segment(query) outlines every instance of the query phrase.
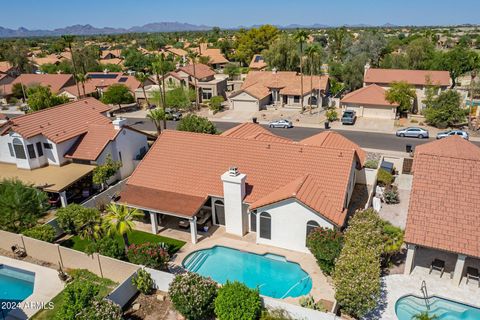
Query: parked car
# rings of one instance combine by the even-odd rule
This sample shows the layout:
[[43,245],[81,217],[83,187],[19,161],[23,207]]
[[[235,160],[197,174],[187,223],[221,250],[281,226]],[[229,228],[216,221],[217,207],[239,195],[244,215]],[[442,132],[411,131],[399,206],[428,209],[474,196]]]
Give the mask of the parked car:
[[292,122],[288,120],[283,119],[281,120],[273,121],[269,123],[269,127],[272,128],[292,128],[293,126]]
[[436,135],[436,139],[441,139],[450,136],[458,135],[467,140],[469,140],[469,135],[467,132],[460,130],[449,130],[451,131],[446,131],[440,132]]
[[343,113],[341,120],[341,121],[343,125],[348,124],[352,125],[355,123],[357,116],[356,117],[356,112],[352,110],[345,110]]
[[396,132],[396,136],[403,137],[415,137],[421,139],[425,138],[429,138],[429,132],[426,130],[422,128],[416,127],[409,127],[407,128],[401,129]]
[[182,117],[182,113],[175,109],[171,108],[166,108],[165,111],[166,116],[168,120],[179,121]]

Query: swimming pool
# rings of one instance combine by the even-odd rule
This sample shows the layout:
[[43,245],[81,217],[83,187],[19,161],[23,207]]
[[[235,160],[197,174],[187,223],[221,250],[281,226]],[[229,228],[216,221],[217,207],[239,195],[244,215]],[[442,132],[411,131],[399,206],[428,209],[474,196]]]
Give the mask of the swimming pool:
[[427,299],[429,308],[427,311],[426,302],[423,298],[412,295],[408,295],[401,298],[396,302],[395,309],[396,314],[399,320],[410,320],[417,314],[428,311],[429,315],[436,315],[438,320],[476,320],[480,319],[480,308],[478,308],[457,302],[435,296],[433,296]]
[[299,264],[287,261],[285,257],[272,254],[261,255],[238,250],[221,246],[216,246],[209,249],[199,250],[190,254],[183,260],[183,267],[192,272],[195,272],[203,276],[210,277],[217,282],[223,284],[228,280],[241,282],[251,288],[259,288],[261,294],[275,298],[297,297],[310,293],[312,286],[312,281],[309,275],[301,268]]
[[1,305],[0,314],[0,319],[4,318],[8,312],[12,310],[15,305],[22,301],[33,293],[35,273],[0,264],[0,301]]

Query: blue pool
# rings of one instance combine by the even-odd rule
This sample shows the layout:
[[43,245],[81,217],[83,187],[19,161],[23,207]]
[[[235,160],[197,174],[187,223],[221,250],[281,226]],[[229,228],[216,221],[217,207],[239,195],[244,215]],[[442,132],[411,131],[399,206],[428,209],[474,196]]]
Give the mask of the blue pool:
[[0,319],[3,319],[10,310],[8,310],[10,303],[18,303],[22,301],[33,293],[35,273],[30,272],[4,265],[0,264],[0,302],[3,308],[0,311]]
[[434,296],[427,299],[429,307],[427,311],[426,301],[422,298],[412,295],[408,295],[397,300],[395,307],[396,314],[399,320],[411,320],[416,315],[422,312],[428,312],[430,316],[435,315],[437,320],[476,320],[480,319],[480,308],[475,307],[460,303]]
[[282,256],[275,255],[271,254],[261,255],[241,251],[221,246],[216,246],[209,249],[196,251],[187,256],[183,262],[183,266],[189,271],[198,273],[203,276],[210,277],[217,282],[223,284],[228,280],[241,282],[251,288],[259,288],[261,294],[267,296],[275,298],[297,297],[308,294],[312,287],[312,281],[309,275],[296,263],[289,262]]

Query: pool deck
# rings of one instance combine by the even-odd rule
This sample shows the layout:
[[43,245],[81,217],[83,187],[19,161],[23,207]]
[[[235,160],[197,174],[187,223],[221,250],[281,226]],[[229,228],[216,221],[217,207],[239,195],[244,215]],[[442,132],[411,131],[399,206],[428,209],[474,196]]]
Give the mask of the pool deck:
[[[255,243],[255,234],[250,233],[243,237],[231,235],[226,233],[224,227],[220,227],[209,236],[203,238],[195,245],[188,241],[176,255],[172,262],[176,265],[181,266],[182,262],[187,255],[194,251],[202,249],[210,248],[214,246],[222,246],[259,254],[271,253],[283,256],[289,261],[298,263],[304,271],[305,271],[312,277],[312,289],[310,293],[316,300],[322,299],[334,302],[334,288],[329,279],[323,274],[317,264],[315,259],[312,254],[293,251],[271,246]],[[289,303],[298,304],[299,298],[288,298],[281,300]]]
[[36,273],[35,277],[33,293],[22,302],[22,308],[14,310],[9,313],[7,319],[26,319],[34,315],[40,309],[25,307],[25,303],[32,305],[44,303],[45,305],[60,292],[64,289],[64,285],[58,277],[57,271],[53,269],[14,259],[9,258],[4,256],[0,256],[0,263],[5,265]]
[[416,267],[410,276],[401,274],[387,276],[383,278],[383,294],[381,302],[377,310],[364,319],[375,320],[379,319],[386,320],[397,320],[395,313],[395,304],[397,300],[403,296],[408,295],[422,296],[420,289],[423,280],[426,282],[427,290],[429,296],[436,296],[478,307],[480,307],[480,289],[477,282],[470,282],[468,285],[463,282],[458,286],[453,284],[449,276],[444,275],[441,279],[439,273],[435,272],[428,274],[429,270],[425,268]]

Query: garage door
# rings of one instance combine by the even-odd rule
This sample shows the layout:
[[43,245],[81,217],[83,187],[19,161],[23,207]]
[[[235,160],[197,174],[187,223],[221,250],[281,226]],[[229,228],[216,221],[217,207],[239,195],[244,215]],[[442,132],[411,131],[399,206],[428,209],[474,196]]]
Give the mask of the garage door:
[[388,119],[392,119],[393,116],[392,107],[384,106],[386,107],[370,106],[365,106],[363,112],[363,117],[373,118]]
[[233,110],[240,111],[254,112],[259,111],[258,108],[256,101],[240,100],[232,100],[232,102]]
[[349,104],[348,105],[344,105],[343,111],[344,110],[350,110],[355,111],[357,116],[362,116],[361,111],[360,113],[361,108],[357,105],[353,105]]

